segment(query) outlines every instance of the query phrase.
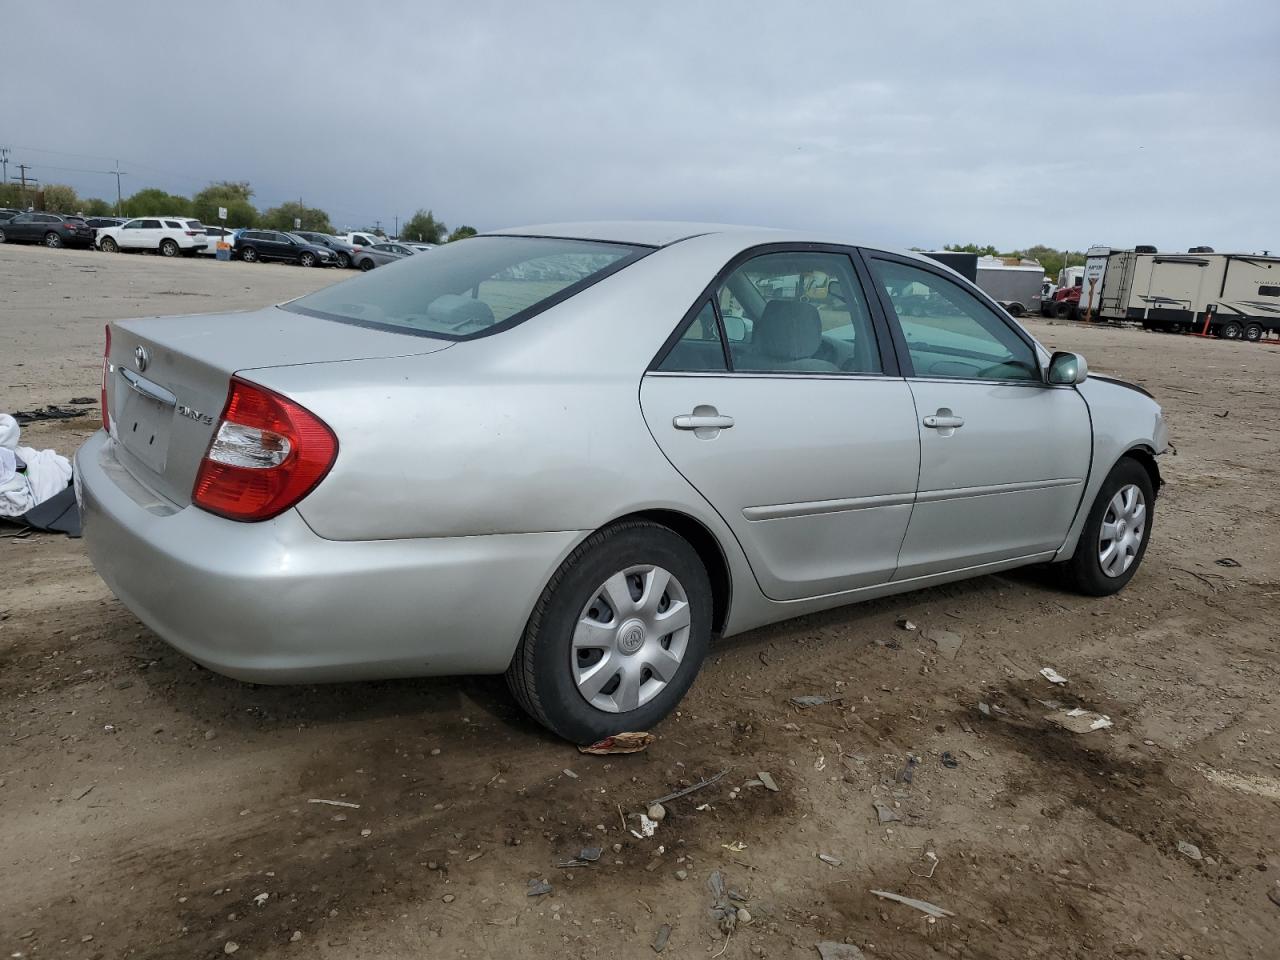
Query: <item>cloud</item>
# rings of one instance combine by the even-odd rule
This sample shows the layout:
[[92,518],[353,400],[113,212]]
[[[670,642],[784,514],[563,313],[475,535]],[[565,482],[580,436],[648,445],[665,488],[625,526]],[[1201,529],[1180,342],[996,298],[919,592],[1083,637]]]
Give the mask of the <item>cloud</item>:
[[[1170,250],[1205,242],[1222,249],[1278,248],[1280,119],[1274,47],[1280,36],[1280,6],[1240,2],[1229,16],[1202,4],[1119,5],[756,3],[378,3],[359,6],[314,0],[303,17],[289,6],[227,0],[215,6],[161,3],[81,6],[60,27],[63,48],[78,52],[47,72],[44,44],[11,44],[8,76],[39,76],[6,100],[6,133],[41,180],[68,180],[85,194],[111,195],[113,178],[37,168],[94,166],[85,156],[122,159],[128,190],[154,185],[188,193],[214,178],[249,179],[264,206],[301,197],[351,227],[403,218],[422,205],[449,222],[488,228],[537,221],[627,217],[733,221],[817,229],[872,243],[931,246],[972,240],[1005,246],[1155,243]],[[48,10],[31,4],[8,11],[13,36],[38,36]]]

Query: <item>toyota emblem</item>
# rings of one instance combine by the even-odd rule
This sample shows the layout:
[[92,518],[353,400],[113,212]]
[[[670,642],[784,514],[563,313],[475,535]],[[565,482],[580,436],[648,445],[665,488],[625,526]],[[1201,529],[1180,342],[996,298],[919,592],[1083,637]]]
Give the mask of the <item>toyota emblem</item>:
[[145,371],[149,364],[150,358],[149,353],[144,346],[138,345],[134,351],[134,357],[137,368],[139,372]]

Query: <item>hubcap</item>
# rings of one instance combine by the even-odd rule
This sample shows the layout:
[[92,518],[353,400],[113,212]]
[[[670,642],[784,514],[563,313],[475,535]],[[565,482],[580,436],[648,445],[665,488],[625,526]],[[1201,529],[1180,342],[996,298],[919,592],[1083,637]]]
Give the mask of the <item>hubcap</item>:
[[571,655],[573,677],[580,694],[595,708],[612,714],[634,710],[653,699],[677,676],[689,643],[691,616],[687,594],[677,578],[659,566],[639,565],[617,572],[596,589],[583,609],[574,630]]
[[1109,577],[1119,577],[1129,569],[1142,545],[1146,527],[1146,506],[1142,491],[1136,485],[1130,484],[1118,490],[1109,503],[1104,515],[1099,536],[1099,562],[1103,573]]

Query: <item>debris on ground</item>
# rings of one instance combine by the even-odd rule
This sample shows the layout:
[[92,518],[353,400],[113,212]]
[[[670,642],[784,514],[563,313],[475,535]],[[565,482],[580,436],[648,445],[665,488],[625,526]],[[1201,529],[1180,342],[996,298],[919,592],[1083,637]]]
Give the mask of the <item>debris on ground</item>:
[[1079,708],[1075,708],[1068,710],[1061,710],[1047,716],[1045,719],[1072,733],[1083,734],[1097,730],[1109,728],[1113,726],[1111,719],[1105,715]]
[[527,897],[539,897],[552,893],[552,884],[545,879],[535,879],[528,882]]
[[758,771],[757,777],[763,786],[768,790],[772,792],[779,792],[779,787],[770,773],[763,771]]
[[70,419],[84,416],[90,411],[83,409],[75,409],[53,405],[47,405],[43,407],[28,411],[14,411],[12,415],[21,427],[33,422]]
[[883,824],[902,821],[902,817],[896,812],[892,806],[882,801],[873,801],[873,805],[877,815],[878,823]]
[[321,804],[356,809],[360,809],[360,804],[346,801],[316,798],[310,798],[307,802],[311,804]]
[[843,696],[835,696],[831,697],[815,695],[802,695],[804,696],[790,697],[789,702],[797,707],[804,708],[814,707],[833,703],[837,703],[843,700]]
[[721,844],[721,847],[731,852],[737,853],[746,850],[746,844],[739,840],[736,840],[726,844]]
[[736,927],[738,920],[738,908],[730,901],[735,899],[727,888],[721,871],[715,870],[709,876],[707,882],[708,889],[712,897],[712,904],[709,911],[711,916],[722,932],[731,933]]
[[940,757],[940,762],[945,768],[952,769],[958,768],[959,764],[959,760],[949,751],[943,751]]
[[1280,882],[1277,882],[1277,884],[1272,886],[1267,893],[1268,898],[1278,907],[1280,907]]
[[1195,861],[1201,861],[1203,858],[1202,852],[1198,846],[1187,841],[1179,840],[1177,843],[1177,850],[1182,854]]
[[959,634],[951,631],[937,630],[930,630],[926,636],[934,643],[940,656],[948,660],[954,660],[963,644],[963,637]]
[[851,944],[828,941],[815,944],[821,960],[865,960],[865,956],[859,948]]
[[264,892],[257,895],[253,898],[253,903],[258,907],[263,907],[267,902],[270,896],[269,893]]
[[645,732],[624,732],[607,737],[588,746],[579,746],[579,751],[584,754],[599,755],[615,755],[636,753],[644,750],[657,739],[653,734]]
[[1066,684],[1068,680],[1051,667],[1046,666],[1039,671],[1040,675],[1045,678],[1048,682],[1059,685]]
[[979,712],[988,717],[1000,716],[1004,716],[1008,715],[1008,711],[997,704],[991,704],[981,701],[976,705]]
[[912,621],[904,617],[896,620],[896,625],[901,629],[908,631],[914,631],[918,629],[917,625]]
[[876,637],[873,642],[878,646],[894,650],[901,650],[902,646],[900,641],[897,637],[892,637],[887,639]]
[[903,767],[895,774],[895,779],[899,782],[909,784],[913,782],[915,768],[917,767],[919,762],[917,757],[913,754],[909,754]]
[[909,871],[914,876],[925,879],[932,879],[939,862],[939,858],[932,848],[927,848],[918,860],[909,867]]
[[837,867],[842,866],[843,862],[841,858],[831,855],[823,853],[819,853],[818,858],[823,862],[830,866]]
[[70,405],[94,405],[98,403],[100,398],[88,396],[72,397],[68,402]]
[[656,822],[660,822],[666,818],[666,808],[660,803],[655,802],[648,807],[647,814],[648,818]]
[[723,778],[730,770],[725,769],[690,786],[650,801],[650,805],[667,803],[680,798],[711,785]]
[[937,919],[954,916],[953,912],[926,901],[887,891],[877,890],[870,890],[872,894],[878,897],[900,903],[913,908]]
[[1243,566],[1240,562],[1230,557],[1225,557],[1215,560],[1215,564],[1221,566],[1231,568],[1237,568]]
[[656,831],[658,823],[646,814],[639,814],[640,827],[639,832],[633,829],[629,832],[638,839],[646,839],[652,837]]
[[603,848],[595,847],[583,847],[576,857],[560,861],[555,865],[560,869],[570,869],[588,866],[600,860]]
[[661,953],[666,947],[672,931],[671,925],[667,923],[663,923],[658,929],[651,946],[655,953]]

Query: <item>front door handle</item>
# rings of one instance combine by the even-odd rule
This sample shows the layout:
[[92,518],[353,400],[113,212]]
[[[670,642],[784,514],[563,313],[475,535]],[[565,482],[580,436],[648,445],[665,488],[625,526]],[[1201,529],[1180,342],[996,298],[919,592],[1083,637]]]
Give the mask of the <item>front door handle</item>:
[[963,426],[965,421],[962,417],[953,415],[944,415],[940,414],[927,416],[923,419],[923,423],[927,428],[942,429],[953,429]]
[[716,429],[724,429],[731,428],[734,424],[734,418],[724,415],[690,415],[676,416],[673,420],[673,424],[677,429],[686,430],[696,430],[705,428]]

